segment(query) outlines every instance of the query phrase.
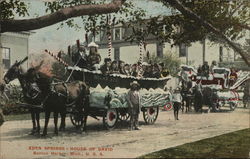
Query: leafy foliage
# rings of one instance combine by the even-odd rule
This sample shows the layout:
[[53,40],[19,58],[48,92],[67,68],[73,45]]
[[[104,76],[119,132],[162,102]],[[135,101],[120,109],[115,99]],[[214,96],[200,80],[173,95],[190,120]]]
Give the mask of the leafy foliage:
[[[171,15],[160,15],[152,17],[152,16],[145,20],[147,11],[136,6],[135,2],[127,0],[118,12],[108,15],[81,16],[82,24],[78,24],[73,18],[61,23],[59,27],[64,27],[65,25],[79,29],[83,26],[87,33],[91,32],[95,36],[100,30],[107,29],[110,27],[108,23],[110,19],[113,26],[120,23],[126,25],[133,30],[133,34],[126,37],[126,40],[135,41],[145,40],[147,37],[154,36],[161,42],[170,42],[174,45],[178,45],[182,43],[188,44],[208,38],[212,41],[218,43],[226,44],[226,43],[208,30],[201,26],[198,22],[191,20],[183,15],[169,4],[166,0],[151,0],[163,4],[166,8],[166,10],[171,10]],[[180,0],[186,8],[187,7],[203,19],[205,19],[233,41],[235,41],[245,36],[245,31],[249,30],[250,16],[250,1],[242,0],[233,1],[221,0]],[[19,0],[11,0],[7,1],[1,1],[0,5],[1,9],[1,19],[13,19],[15,14],[22,16],[28,15],[27,5]],[[67,0],[69,1],[61,0],[57,0],[59,1],[45,2],[46,12],[49,13],[53,13],[63,8],[65,8],[80,5],[105,4],[111,2],[108,0]]]
[[23,103],[24,101],[22,90],[20,86],[14,85],[8,85],[10,86],[6,89],[8,90],[6,93],[9,99],[8,99],[2,94],[0,94],[0,105],[2,110],[5,115],[14,114],[18,114],[27,113],[28,111],[28,110],[24,108],[19,106],[18,103]]
[[[129,2],[125,2],[121,8],[117,13],[115,13],[108,15],[104,15],[85,16],[81,16],[83,26],[86,32],[90,32],[94,34],[94,36],[99,33],[100,30],[107,29],[110,27],[108,23],[109,23],[109,19],[112,23],[112,25],[114,25],[131,21],[135,21],[142,20],[143,17],[145,17],[145,12],[142,8],[136,7],[131,1]],[[59,10],[60,9],[73,6],[80,5],[93,5],[104,4],[110,1],[105,0],[101,0],[99,1],[89,0],[85,1],[79,0],[73,0],[65,1],[61,1],[45,2],[45,6],[47,7],[46,12],[52,13]],[[70,27],[74,27],[74,28],[78,29],[82,28],[73,20],[75,19],[70,19],[65,22],[61,23],[59,28],[64,26],[65,24]]]
[[[239,39],[245,36],[245,31],[249,26],[250,18],[250,12],[249,8],[250,6],[250,2],[243,0],[235,1],[207,0],[203,0],[199,1],[195,0],[181,0],[185,7],[187,7],[203,19],[210,22],[211,24],[217,28],[224,34],[232,40],[234,41]],[[165,0],[156,0],[159,2],[163,3],[166,7],[170,8],[172,12],[172,16],[168,18],[164,17],[162,21],[166,25],[174,28],[167,29],[169,36],[167,36],[166,40],[173,39],[174,44],[186,43],[187,44],[193,42],[202,40],[205,37],[209,38],[211,41],[223,43],[223,41],[200,25],[200,24],[185,17],[176,10],[169,5]],[[176,30],[172,29],[177,27],[179,30],[179,32],[170,32]]]
[[16,13],[18,16],[22,16],[23,17],[29,15],[28,13],[27,6],[25,3],[19,0],[2,0],[4,1],[0,1],[0,19],[13,19],[15,16]]
[[167,52],[162,56],[164,57],[158,57],[154,55],[150,55],[148,60],[146,57],[144,60],[145,61],[147,61],[149,63],[164,63],[165,68],[169,71],[172,76],[176,76],[178,73],[178,71],[180,67],[181,62],[179,58],[173,53],[169,52]]

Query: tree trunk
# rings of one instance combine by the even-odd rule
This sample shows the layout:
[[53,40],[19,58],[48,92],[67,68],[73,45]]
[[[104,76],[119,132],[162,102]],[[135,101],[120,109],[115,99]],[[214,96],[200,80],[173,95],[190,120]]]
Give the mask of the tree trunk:
[[105,14],[110,13],[117,12],[126,0],[113,0],[112,2],[108,4],[90,5],[81,5],[70,7],[64,8],[53,13],[36,18],[28,19],[16,20],[10,19],[4,20],[0,20],[0,24],[2,25],[2,30],[1,28],[0,33],[7,32],[13,32],[26,31],[38,29],[42,28],[61,22],[70,18],[87,15]]
[[249,62],[247,57],[247,53],[239,47],[227,37],[211,24],[201,17],[196,14],[188,8],[183,5],[179,0],[166,0],[170,5],[180,11],[183,15],[184,16],[188,17],[188,18],[196,21],[206,28],[208,30],[212,32],[216,35],[218,36],[227,42],[228,45],[241,55],[242,58],[249,67],[250,67],[250,62]]
[[2,53],[2,49],[1,36],[1,23],[0,26],[0,85],[2,83],[3,79],[3,66]]

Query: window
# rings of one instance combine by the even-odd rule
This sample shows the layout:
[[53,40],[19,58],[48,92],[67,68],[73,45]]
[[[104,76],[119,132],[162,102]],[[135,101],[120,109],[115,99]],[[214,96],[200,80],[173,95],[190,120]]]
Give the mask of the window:
[[121,40],[121,29],[119,28],[115,28],[114,31],[114,40]]
[[187,55],[188,47],[187,48],[186,44],[183,44],[183,43],[179,45],[179,57],[185,57]]
[[2,58],[4,66],[4,69],[9,69],[10,67],[10,48],[4,48],[6,47],[2,48],[3,49],[2,54]]
[[219,61],[222,62],[223,60],[223,47],[221,45],[219,48]]
[[107,39],[107,32],[105,30],[101,30],[100,33],[100,40],[101,42]]
[[114,60],[120,60],[120,48],[114,48]]
[[163,45],[159,43],[157,43],[157,57],[163,57]]

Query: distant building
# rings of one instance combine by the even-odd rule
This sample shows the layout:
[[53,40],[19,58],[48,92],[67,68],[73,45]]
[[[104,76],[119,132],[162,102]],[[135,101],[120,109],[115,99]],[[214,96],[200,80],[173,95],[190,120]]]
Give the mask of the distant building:
[[[20,60],[29,55],[29,37],[31,33],[32,32],[8,32],[6,33],[1,34],[0,38],[2,47],[1,45],[2,54],[0,54],[1,57],[2,55],[3,68],[3,72],[5,72],[9,69],[11,65],[15,63],[16,60]],[[28,61],[21,66],[25,69],[27,69],[28,65]]]
[[[163,44],[152,35],[145,39],[145,41],[147,44],[147,49],[144,55],[148,52],[152,55],[158,56],[162,58],[163,54],[171,52],[172,53],[179,57],[182,63],[192,65],[196,67],[203,64],[203,61],[207,61],[210,65],[215,59],[218,63],[223,62],[234,62],[238,56],[233,50],[222,46],[219,44],[213,44],[207,39],[199,42],[195,42],[188,46],[184,44],[177,46],[171,47],[171,43],[163,43]],[[112,28],[112,58],[116,60],[122,60],[128,63],[136,63],[139,59],[139,48],[138,44],[134,42],[130,43],[124,39],[133,33],[132,28],[128,27],[124,25],[117,25]],[[95,42],[100,46],[99,51],[103,59],[108,56],[108,39],[106,30],[102,30],[99,34],[95,36]]]

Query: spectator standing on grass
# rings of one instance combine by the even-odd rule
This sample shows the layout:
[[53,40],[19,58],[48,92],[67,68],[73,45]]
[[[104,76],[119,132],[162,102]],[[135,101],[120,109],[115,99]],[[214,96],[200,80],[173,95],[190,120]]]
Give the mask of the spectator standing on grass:
[[182,98],[180,91],[180,89],[178,86],[174,91],[172,95],[172,99],[174,110],[174,116],[175,120],[179,120],[178,116],[179,110],[181,106]]

